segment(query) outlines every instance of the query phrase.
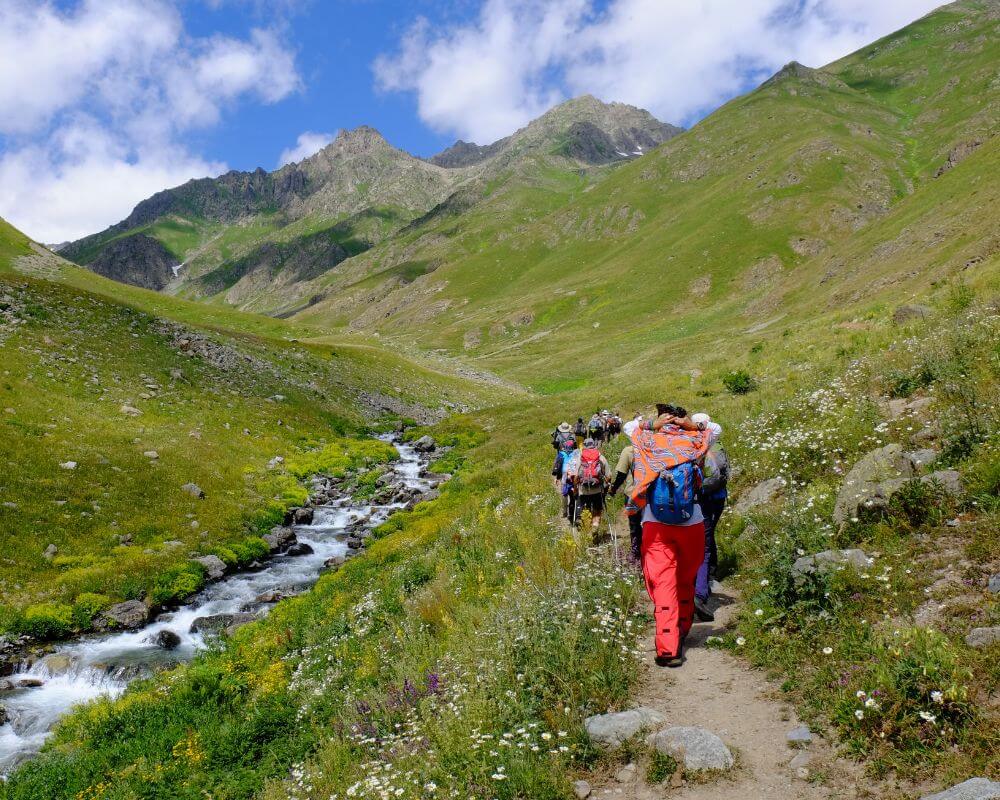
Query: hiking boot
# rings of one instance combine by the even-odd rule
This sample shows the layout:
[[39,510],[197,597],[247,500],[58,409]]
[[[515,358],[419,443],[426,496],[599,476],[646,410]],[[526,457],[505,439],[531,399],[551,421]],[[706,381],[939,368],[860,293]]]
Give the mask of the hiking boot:
[[694,599],[695,619],[700,622],[711,622],[715,620],[714,614],[704,601],[697,598]]
[[656,655],[655,662],[657,666],[672,668],[677,668],[683,665],[684,660],[681,652],[678,652],[675,656]]

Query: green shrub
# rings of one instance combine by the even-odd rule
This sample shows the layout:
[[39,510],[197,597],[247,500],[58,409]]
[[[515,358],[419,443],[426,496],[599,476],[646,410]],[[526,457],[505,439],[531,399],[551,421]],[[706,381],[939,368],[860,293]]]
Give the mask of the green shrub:
[[205,579],[205,568],[193,561],[173,567],[160,574],[156,579],[150,593],[150,600],[155,605],[164,605],[178,602],[190,596],[198,591],[203,587]]
[[20,623],[21,631],[42,640],[48,640],[64,638],[73,631],[73,608],[68,605],[59,603],[42,603],[29,606],[24,610]]
[[112,599],[100,593],[82,593],[74,600],[72,612],[74,625],[80,629],[87,629],[91,627],[93,619],[102,611],[112,604]]
[[756,390],[758,387],[757,381],[745,370],[740,369],[726,373],[722,378],[722,382],[727,391],[731,394],[736,395],[744,395]]
[[664,782],[677,772],[678,765],[675,759],[671,756],[654,750],[650,759],[646,772],[646,778],[648,783],[655,785]]

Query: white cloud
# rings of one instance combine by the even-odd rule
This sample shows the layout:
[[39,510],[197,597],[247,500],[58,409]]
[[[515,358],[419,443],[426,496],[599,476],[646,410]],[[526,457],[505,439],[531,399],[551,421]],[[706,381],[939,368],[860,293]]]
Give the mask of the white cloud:
[[275,103],[301,87],[294,54],[274,31],[254,28],[245,39],[223,36],[191,37],[173,0],[83,0],[69,9],[51,2],[0,0],[0,146],[0,214],[35,238],[56,242],[91,233],[125,217],[134,205],[154,191],[226,168],[193,154],[183,145],[184,132],[216,124],[227,109],[245,99]]
[[373,65],[377,85],[384,90],[414,92],[421,118],[434,129],[484,144],[504,136],[559,101],[584,92],[645,107],[664,120],[685,124],[794,59],[818,67],[902,26],[939,5],[939,0],[752,0],[736,3],[725,0],[613,0],[599,12],[591,0],[485,0],[474,22],[440,27],[419,18],[401,39],[396,53],[380,56]]
[[291,163],[296,163],[313,155],[331,142],[335,138],[336,134],[307,131],[299,135],[295,146],[283,150],[279,157],[278,168]]

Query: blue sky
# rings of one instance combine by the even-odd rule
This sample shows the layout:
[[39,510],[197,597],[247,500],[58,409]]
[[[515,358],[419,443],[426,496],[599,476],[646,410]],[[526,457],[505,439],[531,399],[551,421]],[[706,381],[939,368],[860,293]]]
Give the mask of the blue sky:
[[585,93],[642,106],[666,121],[689,126],[723,102],[759,83],[790,59],[818,67],[900,27],[935,7],[936,0],[603,0],[113,0],[0,0],[0,215],[41,241],[58,242],[95,232],[125,217],[135,204],[156,191],[226,169],[274,168],[283,160],[297,160],[314,152],[339,130],[369,123],[400,148],[426,157],[460,138],[486,143],[509,134],[560,101]]

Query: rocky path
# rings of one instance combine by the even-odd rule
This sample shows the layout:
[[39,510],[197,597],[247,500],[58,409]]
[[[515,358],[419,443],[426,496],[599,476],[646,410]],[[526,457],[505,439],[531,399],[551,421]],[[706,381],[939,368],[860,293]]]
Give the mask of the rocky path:
[[[716,610],[716,622],[696,624],[689,637],[685,665],[675,670],[655,666],[651,629],[644,634],[644,674],[634,704],[656,711],[667,721],[650,727],[654,731],[674,726],[696,726],[715,733],[735,755],[736,766],[727,772],[702,781],[689,772],[682,781],[679,776],[650,786],[640,764],[627,766],[593,786],[589,797],[640,800],[668,797],[680,800],[828,800],[859,797],[856,787],[856,766],[835,756],[829,744],[813,733],[809,743],[791,744],[787,735],[801,725],[792,707],[781,699],[777,687],[724,650],[704,647],[707,636],[723,635],[738,606],[737,600],[723,591],[712,600]],[[577,795],[587,796],[586,787],[581,785]]]

